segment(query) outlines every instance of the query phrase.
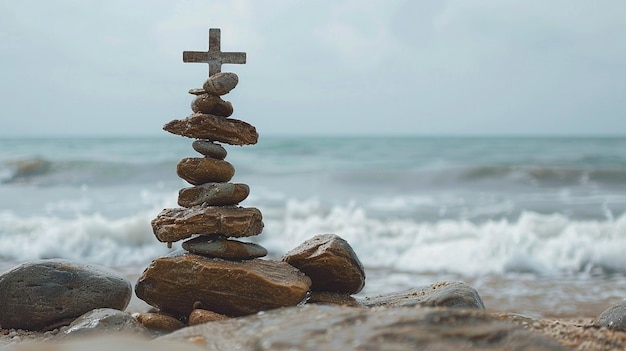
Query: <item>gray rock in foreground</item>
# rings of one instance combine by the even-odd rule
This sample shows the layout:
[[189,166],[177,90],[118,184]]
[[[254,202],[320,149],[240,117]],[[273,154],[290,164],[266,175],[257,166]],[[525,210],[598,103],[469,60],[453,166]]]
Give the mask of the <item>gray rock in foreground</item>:
[[102,309],[96,309],[86,313],[75,320],[67,327],[62,328],[56,339],[61,339],[78,336],[82,337],[87,336],[92,336],[115,333],[118,337],[120,333],[144,336],[149,338],[150,332],[138,322],[134,317],[127,313],[114,309],[104,308]]
[[457,350],[462,349],[495,350],[566,350],[554,340],[531,333],[519,326],[499,320],[482,311],[444,308],[384,308],[368,309],[315,305],[306,305],[285,308],[251,316],[214,322],[185,328],[173,333],[156,339],[157,343],[174,340],[191,341],[210,350],[399,350]]
[[124,310],[130,301],[132,290],[130,281],[117,273],[103,267],[58,259],[51,259],[25,263],[5,273],[0,276],[0,327],[5,328],[18,328],[30,330],[42,330],[68,324],[76,318],[94,309],[101,308],[112,308],[120,310]]
[[599,315],[595,320],[594,325],[598,327],[604,327],[621,331],[626,331],[626,299],[620,303],[614,305],[610,307]]
[[360,301],[364,306],[373,307],[379,306],[390,307],[421,306],[435,307],[439,306],[444,307],[485,309],[483,302],[478,293],[474,288],[467,284],[462,282],[439,282],[424,288],[412,289],[404,292],[388,294],[366,298]]

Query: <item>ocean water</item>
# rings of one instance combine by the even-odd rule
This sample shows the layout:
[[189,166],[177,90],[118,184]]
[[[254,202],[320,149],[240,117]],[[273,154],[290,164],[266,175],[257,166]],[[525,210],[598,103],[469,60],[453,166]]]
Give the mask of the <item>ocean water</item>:
[[[626,138],[506,138],[262,137],[257,145],[241,147],[226,145],[229,161],[237,168],[233,181],[249,184],[252,193],[241,205],[258,207],[263,212],[265,228],[261,235],[250,239],[266,247],[274,259],[316,234],[335,233],[349,241],[364,264],[368,277],[362,296],[402,290],[444,280],[463,280],[477,288],[489,310],[516,312],[536,316],[593,317],[612,304],[626,298]],[[164,208],[176,206],[177,191],[188,185],[175,175],[176,162],[184,157],[197,157],[189,139],[167,135],[154,138],[2,138],[0,144],[0,267],[4,270],[26,260],[60,257],[109,266],[130,275],[139,274],[151,260],[170,251],[153,236],[149,222]]]

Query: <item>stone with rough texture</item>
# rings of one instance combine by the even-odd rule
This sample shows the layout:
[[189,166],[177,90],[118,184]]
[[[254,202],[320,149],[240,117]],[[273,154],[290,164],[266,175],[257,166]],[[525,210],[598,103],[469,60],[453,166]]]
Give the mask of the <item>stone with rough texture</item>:
[[226,161],[210,158],[183,158],[177,165],[176,171],[178,176],[191,184],[198,185],[214,182],[227,182],[235,175],[235,169],[232,164]]
[[165,312],[186,318],[196,308],[206,309],[229,316],[242,316],[280,307],[296,305],[304,299],[312,281],[301,272],[284,262],[257,259],[239,262],[235,262],[189,254],[177,256],[157,258],[150,264],[139,278],[135,287],[136,295],[147,303]]
[[218,144],[214,143],[209,140],[205,140],[199,139],[200,140],[195,140],[192,144],[193,149],[199,153],[207,157],[223,160],[227,155],[226,149],[222,146]]
[[362,307],[362,304],[358,300],[351,296],[346,294],[327,292],[318,292],[312,291],[306,303],[321,304],[326,304],[343,306],[350,307]]
[[221,142],[232,145],[249,145],[256,144],[258,140],[258,134],[254,126],[240,120],[215,116],[208,114],[194,114],[182,120],[173,120],[164,125],[163,129],[173,134],[180,135],[186,137],[200,139],[207,139],[213,141]]
[[112,308],[124,311],[130,300],[132,292],[130,281],[121,275],[104,267],[93,265],[83,264],[61,259],[50,259],[25,263],[5,273],[0,276],[0,327],[5,328],[18,328],[30,330],[40,330],[68,324],[76,318],[91,310],[99,308]]
[[191,103],[191,108],[194,113],[198,113],[209,114],[222,117],[228,117],[232,115],[234,110],[231,103],[223,100],[218,96],[206,94],[198,95]]
[[361,300],[362,304],[369,307],[401,307],[412,306],[445,307],[475,309],[485,309],[482,299],[474,288],[463,282],[439,282],[420,289],[412,289],[404,292],[388,294],[373,297],[369,297]]
[[190,327],[191,326],[200,324],[228,319],[229,317],[215,312],[202,309],[194,309],[190,314],[188,319],[188,323]]
[[166,314],[160,313],[144,312],[146,313],[138,313],[134,315],[137,321],[146,328],[152,330],[169,332],[177,330],[182,328],[186,326],[185,323],[174,317]]
[[283,257],[284,261],[299,269],[312,279],[312,291],[319,291],[338,292],[352,294],[359,292],[365,284],[365,274],[363,266],[352,248],[345,240],[334,234],[326,234],[313,237],[290,251]]
[[86,313],[74,320],[69,326],[62,328],[56,339],[79,336],[81,337],[115,333],[116,335],[123,334],[131,334],[149,337],[150,333],[134,318],[130,314],[114,309],[105,308],[103,309],[96,309]]
[[248,185],[239,183],[208,183],[192,187],[184,188],[179,191],[178,201],[178,205],[189,208],[195,206],[205,204],[209,206],[225,206],[236,205],[247,198],[249,194],[249,189]]
[[238,77],[235,73],[227,72],[221,72],[211,76],[204,82],[203,86],[203,90],[210,94],[220,95],[224,95],[228,93],[235,88],[238,83]]
[[209,350],[272,351],[298,350],[302,351],[311,350],[454,350],[567,350],[555,340],[526,330],[520,326],[496,318],[483,311],[442,308],[390,308],[368,309],[321,305],[305,305],[280,309],[250,316],[188,327],[156,339],[157,342],[175,340],[193,342]]
[[245,237],[254,236],[260,234],[263,228],[262,213],[256,208],[209,206],[199,206],[191,208],[174,208],[164,209],[151,223],[154,233],[158,240],[162,242],[175,242],[189,237],[195,234],[220,234],[229,237]]
[[605,327],[611,329],[622,331],[626,332],[626,299],[620,303],[614,305],[610,307],[599,315],[594,322],[594,325],[598,327]]
[[223,238],[216,238],[212,236],[202,236],[202,235],[184,242],[183,241],[182,248],[194,254],[210,257],[215,257],[230,260],[244,260],[262,257],[267,255],[267,250],[263,247],[255,243],[245,242]]

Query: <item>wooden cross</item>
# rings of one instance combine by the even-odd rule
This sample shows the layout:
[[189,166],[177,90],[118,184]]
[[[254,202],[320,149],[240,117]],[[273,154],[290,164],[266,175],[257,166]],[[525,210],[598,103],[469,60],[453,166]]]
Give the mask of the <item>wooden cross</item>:
[[209,77],[217,73],[221,72],[221,64],[246,64],[246,52],[221,52],[221,48],[220,29],[216,28],[210,28],[209,33],[209,49],[207,52],[187,51],[183,52],[183,62],[200,63],[209,63]]

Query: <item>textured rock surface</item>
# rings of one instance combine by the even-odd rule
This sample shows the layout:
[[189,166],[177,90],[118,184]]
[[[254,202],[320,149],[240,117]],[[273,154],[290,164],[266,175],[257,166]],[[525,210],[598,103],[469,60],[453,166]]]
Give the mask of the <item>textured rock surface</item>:
[[72,322],[68,327],[62,328],[56,339],[79,336],[91,336],[115,333],[119,336],[120,333],[127,334],[134,334],[147,337],[151,334],[134,318],[130,314],[118,310],[105,308],[106,309],[96,309],[84,314]]
[[598,327],[604,327],[621,331],[626,331],[626,299],[620,303],[614,305],[610,307],[599,315],[594,322],[594,325]]
[[176,171],[178,176],[193,185],[199,185],[211,182],[227,182],[234,176],[235,172],[233,165],[226,161],[210,158],[182,158],[177,165]]
[[177,208],[165,209],[151,222],[154,234],[160,242],[175,242],[189,237],[194,234],[219,234],[231,237],[245,237],[257,235],[263,230],[262,213],[256,208],[232,207],[206,206],[201,206],[192,208]]
[[182,120],[173,120],[164,125],[163,129],[171,133],[191,138],[204,139],[221,142],[232,145],[247,145],[256,144],[258,140],[258,134],[255,127],[243,121],[206,114],[194,114]]
[[235,240],[231,240],[224,238],[215,238],[211,236],[200,236],[184,242],[182,246],[184,249],[192,253],[205,256],[232,260],[241,259],[239,260],[257,258],[262,257],[267,255],[267,250],[263,247],[255,243],[243,242]]
[[249,188],[247,184],[233,183],[206,183],[199,186],[184,188],[179,191],[178,204],[183,207],[191,207],[204,204],[211,206],[223,206],[236,205],[247,198],[249,194]]
[[191,326],[205,323],[210,322],[224,320],[228,319],[229,317],[215,312],[202,309],[194,309],[190,314],[188,320],[188,324]]
[[208,78],[203,85],[203,90],[207,92],[205,93],[219,95],[224,95],[228,93],[235,88],[238,83],[238,77],[235,73],[227,72],[221,72],[213,75]]
[[186,318],[196,308],[206,309],[229,316],[242,316],[280,307],[296,305],[304,299],[310,287],[310,279],[293,267],[283,262],[256,259],[247,261],[235,262],[208,258],[191,254],[186,254],[181,256],[156,258],[146,269],[138,280],[135,289],[136,295],[147,303],[160,309]]
[[136,320],[144,327],[151,330],[171,332],[182,328],[186,326],[183,322],[172,316],[160,313],[153,313],[147,312],[145,313],[139,313],[135,315]]
[[25,263],[5,273],[0,276],[0,325],[4,328],[19,328],[31,330],[45,329],[55,325],[69,324],[73,320],[87,312],[99,308],[112,308],[120,310],[125,309],[129,302],[132,294],[131,284],[126,278],[106,268],[93,265],[81,264],[67,260],[51,259]]
[[381,306],[388,307],[423,306],[433,307],[438,306],[457,308],[484,309],[485,307],[478,293],[474,288],[463,282],[439,282],[430,286],[419,289],[414,289],[404,292],[387,294],[374,297],[370,297],[360,300],[362,304],[369,307]]
[[233,111],[233,107],[231,103],[223,100],[218,96],[206,94],[203,94],[196,97],[192,102],[191,107],[192,111],[196,113],[211,114],[217,116],[224,117],[228,117],[232,115]]
[[192,144],[193,149],[199,153],[207,157],[218,159],[223,159],[227,156],[227,152],[225,148],[218,144],[212,142],[208,140],[195,140]]
[[499,320],[482,311],[438,308],[416,308],[362,309],[321,305],[307,305],[271,311],[257,315],[189,327],[156,339],[156,341],[183,340],[192,341],[211,350],[270,350],[274,351],[287,350],[460,350],[567,350],[554,340],[532,333],[512,323]]
[[325,292],[317,292],[313,291],[310,295],[306,303],[321,304],[326,304],[343,306],[350,307],[363,307],[361,303],[356,299],[349,295],[337,293]]
[[345,240],[334,234],[326,234],[313,237],[287,253],[283,258],[284,261],[299,269],[312,279],[312,291],[340,292],[350,294],[359,292],[365,284],[365,274],[363,266],[352,248]]

